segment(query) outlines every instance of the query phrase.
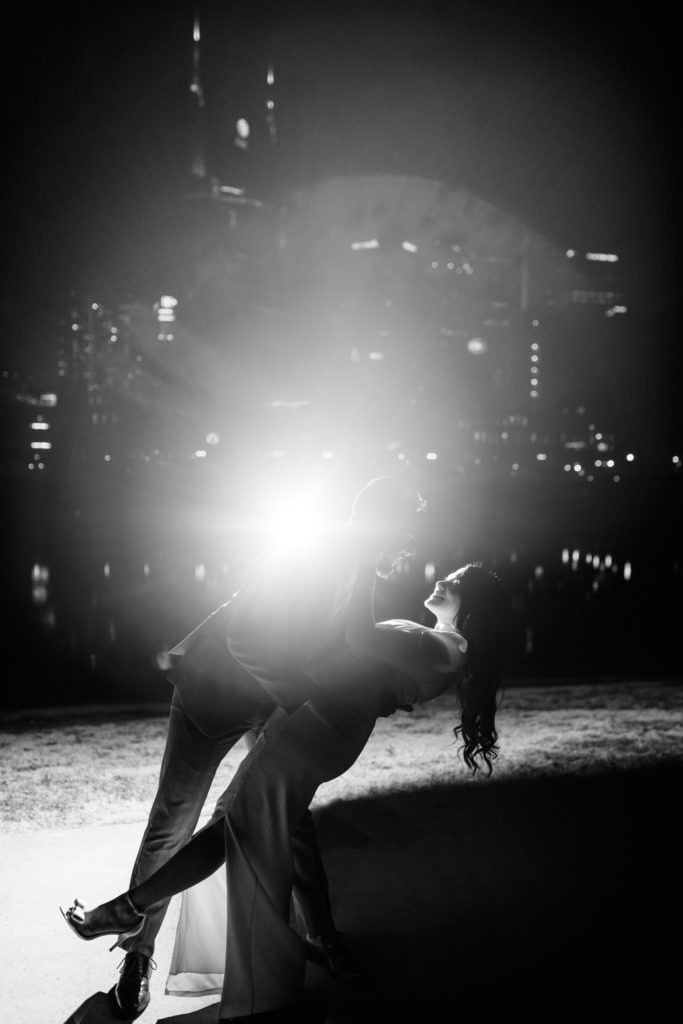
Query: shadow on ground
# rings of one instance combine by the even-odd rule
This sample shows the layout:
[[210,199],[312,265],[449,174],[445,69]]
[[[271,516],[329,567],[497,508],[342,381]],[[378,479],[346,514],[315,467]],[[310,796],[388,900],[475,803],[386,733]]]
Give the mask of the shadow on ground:
[[[354,936],[357,950],[375,973],[373,988],[353,991],[337,986],[321,968],[308,967],[307,987],[329,997],[329,1024],[387,1020],[433,1022],[492,1016],[516,1010],[525,1020],[606,1019],[632,1018],[636,1013],[651,1021],[674,1005],[675,949],[668,936],[680,921],[679,848],[675,840],[683,767],[664,765],[636,771],[509,781],[492,780],[332,804],[318,812],[320,834],[333,892],[338,927]],[[216,1024],[218,1002],[199,1010],[157,1018],[160,1024]],[[68,1020],[80,1023],[108,1020],[101,993]]]
[[[680,920],[680,849],[675,837],[683,769],[679,766],[583,777],[561,777],[509,782],[493,780],[329,806],[320,816],[320,830],[334,895],[339,927],[351,933],[376,975],[376,987],[370,995],[332,990],[331,1023],[389,1019],[424,1021],[454,1019],[464,1013],[486,1017],[515,1008],[524,1015],[552,1021],[580,1013],[630,1016],[639,1009],[650,1019],[673,1004],[676,950],[669,936]],[[318,972],[309,978],[312,986],[323,986]]]

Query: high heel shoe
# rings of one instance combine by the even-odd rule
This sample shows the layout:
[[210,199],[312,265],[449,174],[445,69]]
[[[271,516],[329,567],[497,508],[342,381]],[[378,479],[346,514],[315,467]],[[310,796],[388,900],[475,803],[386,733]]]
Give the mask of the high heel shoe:
[[118,897],[89,911],[85,911],[85,905],[75,898],[74,905],[65,911],[60,907],[60,911],[66,922],[79,937],[88,941],[101,936],[115,934],[120,936],[110,948],[110,952],[124,940],[134,936],[140,932],[146,919],[146,913],[138,911],[127,892]]

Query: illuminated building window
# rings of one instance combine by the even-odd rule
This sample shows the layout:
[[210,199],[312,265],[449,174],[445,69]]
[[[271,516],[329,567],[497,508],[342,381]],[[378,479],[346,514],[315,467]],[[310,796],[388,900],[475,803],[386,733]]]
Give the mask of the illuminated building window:
[[[155,307],[157,314],[157,319],[159,323],[170,323],[174,322],[176,318],[175,309],[178,304],[178,300],[175,297],[167,295],[162,295]],[[159,335],[160,341],[165,336]]]
[[488,346],[485,340],[479,337],[470,339],[467,343],[467,350],[472,354],[485,354],[488,350]]

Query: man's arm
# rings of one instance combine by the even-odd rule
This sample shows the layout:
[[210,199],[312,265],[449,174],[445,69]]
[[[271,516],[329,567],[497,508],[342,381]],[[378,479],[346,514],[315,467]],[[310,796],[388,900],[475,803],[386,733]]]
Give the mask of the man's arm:
[[453,672],[453,659],[439,638],[416,623],[406,623],[406,630],[376,623],[374,613],[374,592],[376,577],[375,564],[365,563],[359,569],[349,605],[347,618],[346,639],[349,646],[359,652],[381,661],[412,677],[423,689],[427,688],[430,693],[441,674]]

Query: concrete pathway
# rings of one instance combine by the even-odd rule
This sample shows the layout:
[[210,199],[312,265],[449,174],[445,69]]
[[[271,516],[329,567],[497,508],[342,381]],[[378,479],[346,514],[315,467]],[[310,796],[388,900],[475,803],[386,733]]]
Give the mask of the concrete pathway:
[[[376,980],[371,991],[355,992],[338,987],[321,968],[309,967],[306,986],[330,996],[329,1024],[409,1020],[426,1024],[521,1014],[521,1019],[548,1022],[583,1019],[662,1019],[678,994],[678,949],[667,935],[681,914],[680,863],[673,830],[683,781],[680,765],[655,765],[638,772],[609,772],[589,777],[558,775],[544,778],[427,789],[335,803],[319,811],[319,834],[330,878],[338,928],[353,935]],[[140,823],[0,837],[2,884],[0,888],[0,1021],[4,1024],[100,1024],[110,1021],[104,995],[116,981],[120,952],[107,952],[107,938],[82,943],[66,926],[57,907],[69,905],[76,896],[93,905],[125,889],[142,828]],[[163,995],[180,901],[176,896],[159,937],[151,1005],[139,1019],[144,1024],[216,1024],[218,997],[182,998]]]

